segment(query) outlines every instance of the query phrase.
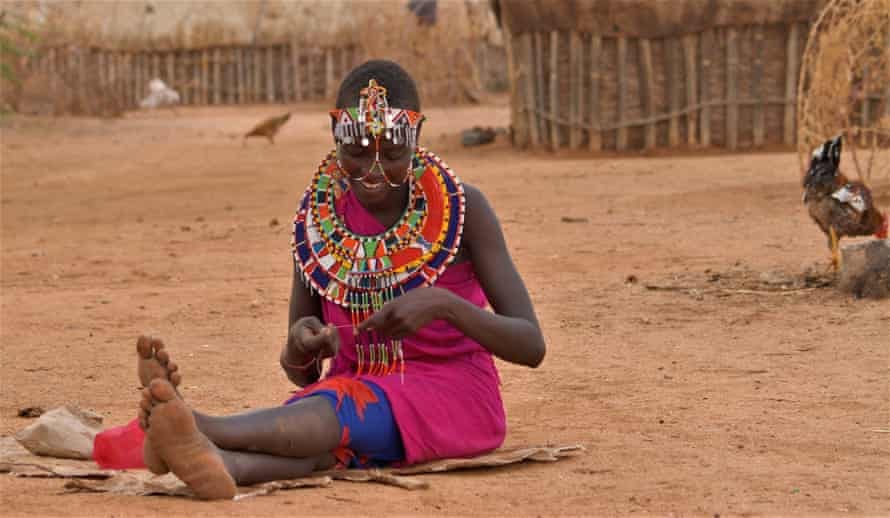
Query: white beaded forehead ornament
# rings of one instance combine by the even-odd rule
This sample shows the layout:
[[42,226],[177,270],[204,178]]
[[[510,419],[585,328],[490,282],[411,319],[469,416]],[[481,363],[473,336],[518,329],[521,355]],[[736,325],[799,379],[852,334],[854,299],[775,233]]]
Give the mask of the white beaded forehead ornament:
[[375,79],[370,79],[368,86],[360,91],[359,105],[356,107],[331,110],[330,114],[334,122],[334,137],[337,143],[348,144],[360,143],[363,147],[369,147],[373,138],[379,147],[380,140],[385,138],[396,144],[405,143],[413,150],[417,144],[417,133],[420,124],[425,118],[421,113],[401,108],[390,108],[387,98],[387,89],[377,83]]

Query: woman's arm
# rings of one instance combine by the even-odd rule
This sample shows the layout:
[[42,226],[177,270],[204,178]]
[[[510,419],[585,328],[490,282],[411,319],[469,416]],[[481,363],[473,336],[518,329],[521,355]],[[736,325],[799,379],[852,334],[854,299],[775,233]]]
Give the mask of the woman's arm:
[[510,362],[535,367],[541,363],[545,355],[546,345],[526,287],[513,262],[508,250],[501,227],[493,210],[482,193],[472,186],[465,185],[466,203],[463,243],[469,252],[478,279],[494,312],[486,311],[465,300],[453,295],[452,300],[444,310],[444,318],[468,336],[482,345],[496,356]]
[[295,262],[294,263],[292,285],[289,308],[287,340],[280,353],[280,365],[291,382],[298,386],[303,387],[316,381],[321,377],[315,361],[308,368],[297,368],[310,362],[314,357],[299,353],[300,349],[295,342],[302,335],[299,327],[311,320],[300,320],[312,316],[318,323],[317,327],[321,327],[322,315],[320,299],[318,295],[313,293],[303,282]]
[[478,307],[445,289],[433,287],[413,290],[387,303],[384,307],[358,326],[359,330],[373,329],[385,336],[400,339],[412,334],[432,320],[445,319],[501,359],[514,363],[535,367],[541,363],[545,354],[545,343],[527,291],[511,259],[499,224],[493,211],[482,194],[474,188],[465,185],[467,199],[463,243],[472,260],[476,274],[494,313]]

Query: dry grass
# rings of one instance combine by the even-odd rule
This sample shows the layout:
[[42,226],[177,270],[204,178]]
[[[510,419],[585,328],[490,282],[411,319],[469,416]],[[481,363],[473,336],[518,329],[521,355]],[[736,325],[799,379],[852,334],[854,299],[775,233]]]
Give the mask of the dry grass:
[[798,148],[802,169],[807,167],[811,151],[826,139],[839,134],[845,135],[845,147],[851,151],[853,165],[860,179],[867,182],[874,177],[890,177],[890,0],[830,0],[812,28],[802,62],[798,96]]
[[363,29],[358,33],[358,41],[366,59],[383,58],[393,60],[404,66],[416,81],[425,105],[456,104],[479,101],[483,90],[475,57],[475,48],[483,42],[469,22],[467,13],[459,2],[440,2],[438,20],[435,26],[418,25],[417,18],[400,4],[382,4],[379,12],[363,14],[356,24]]
[[20,113],[46,115],[76,115],[106,117],[120,117],[127,108],[128,104],[122,93],[121,83],[126,79],[122,77],[105,77],[99,70],[99,66],[92,51],[74,46],[64,49],[73,56],[73,60],[60,60],[53,69],[48,68],[46,60],[41,60],[41,52],[46,52],[38,50],[30,59],[40,66],[22,66],[22,79],[21,88],[11,93],[6,101]]

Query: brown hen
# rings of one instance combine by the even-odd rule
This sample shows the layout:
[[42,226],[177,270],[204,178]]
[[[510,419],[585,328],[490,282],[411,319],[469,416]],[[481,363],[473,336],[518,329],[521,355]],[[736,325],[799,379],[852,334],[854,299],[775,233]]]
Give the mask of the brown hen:
[[874,206],[872,193],[863,182],[848,180],[839,170],[842,140],[840,136],[827,141],[813,152],[810,165],[803,181],[804,193],[803,200],[811,217],[825,234],[831,251],[831,265],[835,272],[840,268],[840,256],[838,252],[838,243],[843,236],[864,236],[871,235],[886,240],[888,231],[888,218],[886,213],[882,213]]
[[245,145],[248,137],[264,137],[268,139],[270,144],[274,144],[274,138],[284,124],[289,120],[291,113],[289,112],[280,116],[267,119],[261,122],[243,136],[242,145]]

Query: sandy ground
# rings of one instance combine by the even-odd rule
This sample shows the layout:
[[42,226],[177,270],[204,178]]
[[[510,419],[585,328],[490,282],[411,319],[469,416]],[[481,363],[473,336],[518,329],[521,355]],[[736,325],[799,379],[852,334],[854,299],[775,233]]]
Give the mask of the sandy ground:
[[[413,492],[375,485],[340,483],[329,489],[300,490],[234,503],[203,503],[181,499],[60,494],[62,481],[0,477],[0,507],[4,516],[244,516],[444,514],[455,515],[890,515],[890,435],[880,432],[890,427],[890,301],[853,300],[829,288],[815,288],[806,272],[827,266],[826,243],[801,206],[796,157],[790,153],[599,159],[514,152],[503,142],[485,148],[461,149],[458,131],[475,123],[506,124],[509,115],[503,104],[431,111],[424,138],[467,181],[485,190],[499,215],[516,262],[529,287],[548,341],[548,358],[536,371],[500,363],[509,422],[508,446],[583,443],[587,453],[552,465],[530,464],[501,469],[429,476],[431,490]],[[219,413],[279,404],[291,388],[276,363],[285,332],[291,263],[288,230],[297,199],[329,144],[324,106],[302,104],[273,147],[256,139],[243,148],[237,136],[261,118],[279,113],[284,107],[197,109],[130,115],[121,121],[16,119],[2,129],[2,315],[0,433],[13,433],[30,421],[16,417],[18,408],[76,403],[103,414],[108,425],[122,424],[134,416],[137,398],[133,343],[140,332],[161,335],[182,366],[186,398],[202,410]],[[890,207],[890,180],[875,184],[882,204]]]

